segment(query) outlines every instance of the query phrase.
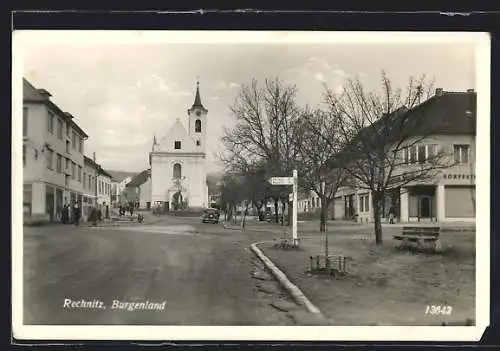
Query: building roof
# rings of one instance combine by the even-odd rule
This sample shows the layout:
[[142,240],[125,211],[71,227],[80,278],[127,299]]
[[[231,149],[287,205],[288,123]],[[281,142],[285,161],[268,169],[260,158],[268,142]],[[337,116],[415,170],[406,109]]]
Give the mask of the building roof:
[[150,175],[150,170],[148,169],[146,170],[145,170],[136,175],[126,186],[127,187],[137,187],[145,183],[148,179]]
[[110,174],[105,170],[103,169],[101,165],[97,163],[91,158],[84,155],[84,163],[85,163],[93,167],[97,170],[98,174],[101,175],[107,176],[111,178],[113,178],[111,174]]
[[137,173],[137,172],[116,171],[114,170],[107,170],[107,173],[110,174],[114,181],[120,182],[127,178],[128,177],[133,177],[138,174]]
[[197,86],[194,103],[193,104],[191,108],[192,109],[196,108],[197,107],[202,109],[206,111],[205,107],[202,104],[199,89],[199,81],[197,81]]
[[46,105],[53,111],[57,114],[67,122],[85,138],[88,138],[88,136],[74,121],[72,115],[68,113],[61,110],[57,105],[53,103],[50,99],[51,94],[44,89],[37,89],[27,80],[23,77],[23,102],[42,103]]

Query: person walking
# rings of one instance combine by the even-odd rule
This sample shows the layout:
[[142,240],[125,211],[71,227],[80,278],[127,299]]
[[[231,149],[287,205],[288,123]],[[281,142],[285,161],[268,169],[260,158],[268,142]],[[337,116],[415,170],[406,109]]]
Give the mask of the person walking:
[[134,211],[134,207],[132,204],[129,209],[130,211],[130,215],[132,216]]
[[390,224],[394,224],[394,220],[395,212],[394,206],[391,206],[389,210],[389,222]]
[[61,210],[61,222],[62,224],[66,224],[68,220],[68,216],[67,209],[68,205],[66,204],[65,203]]
[[79,224],[81,216],[81,209],[80,205],[76,200],[73,208],[74,212],[73,211],[74,219],[74,224],[77,226],[79,226]]

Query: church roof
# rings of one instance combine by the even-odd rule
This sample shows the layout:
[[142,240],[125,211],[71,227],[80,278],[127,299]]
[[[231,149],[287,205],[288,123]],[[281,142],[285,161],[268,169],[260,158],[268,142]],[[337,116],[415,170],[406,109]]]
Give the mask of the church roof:
[[197,86],[194,103],[193,104],[191,108],[199,107],[200,108],[205,109],[205,108],[202,104],[199,89],[199,81],[197,81]]

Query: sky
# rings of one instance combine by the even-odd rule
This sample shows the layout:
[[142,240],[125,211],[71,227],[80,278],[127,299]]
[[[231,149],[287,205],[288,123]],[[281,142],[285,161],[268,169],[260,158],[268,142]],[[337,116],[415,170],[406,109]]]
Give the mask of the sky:
[[148,157],[154,135],[158,140],[166,135],[177,118],[186,125],[188,119],[187,110],[193,104],[197,78],[199,78],[202,104],[208,109],[207,144],[208,171],[219,170],[214,153],[221,148],[220,139],[224,126],[230,126],[236,121],[229,108],[243,84],[250,84],[253,78],[261,82],[266,78],[280,77],[287,85],[296,85],[298,89],[297,103],[315,106],[321,103],[325,85],[338,91],[347,77],[357,75],[369,90],[377,89],[380,85],[381,70],[385,70],[395,86],[404,88],[409,77],[424,74],[435,79],[435,86],[451,91],[463,91],[476,87],[474,46],[470,43],[455,42],[423,43],[400,42],[396,43],[292,43],[288,42],[242,43],[212,43],[153,42],[141,43],[136,40],[113,42],[93,41],[90,33],[85,40],[62,43],[48,40],[31,40],[23,44],[23,75],[37,88],[44,88],[52,94],[52,100],[64,111],[71,112],[79,126],[90,136],[85,144],[85,153],[90,156],[95,151],[97,160],[105,169],[138,172],[148,167]]

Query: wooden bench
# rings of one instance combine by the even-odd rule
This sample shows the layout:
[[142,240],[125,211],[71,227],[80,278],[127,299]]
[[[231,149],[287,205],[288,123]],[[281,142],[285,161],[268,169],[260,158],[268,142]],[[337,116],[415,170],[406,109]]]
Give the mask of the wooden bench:
[[394,239],[402,241],[401,247],[407,248],[415,243],[418,249],[430,247],[437,252],[440,248],[439,245],[440,227],[403,227],[401,234],[393,236]]
[[285,237],[280,237],[278,241],[275,237],[273,240],[275,248],[291,249],[295,249],[299,247],[300,242],[300,238],[292,239],[294,238],[283,236]]

